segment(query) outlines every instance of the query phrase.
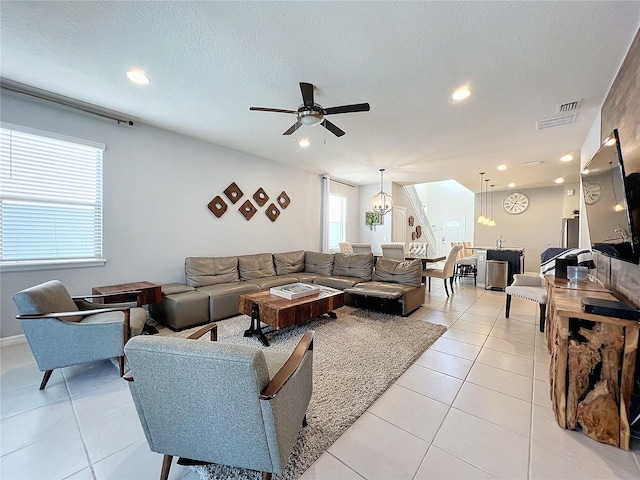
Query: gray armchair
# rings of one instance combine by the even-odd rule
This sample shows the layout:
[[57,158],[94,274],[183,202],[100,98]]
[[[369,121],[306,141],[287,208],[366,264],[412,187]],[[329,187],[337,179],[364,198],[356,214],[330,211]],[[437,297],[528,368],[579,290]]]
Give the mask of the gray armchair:
[[130,389],[150,450],[164,455],[160,479],[167,479],[173,456],[183,457],[179,463],[186,464],[214,463],[261,471],[264,479],[270,479],[273,473],[282,474],[300,430],[303,425],[312,390],[312,363],[313,331],[307,331],[290,356],[249,346],[192,340],[172,337],[142,336],[131,339],[124,348],[131,370]]
[[103,359],[119,357],[120,375],[124,375],[124,345],[130,337],[140,334],[144,326],[147,316],[146,310],[122,305],[117,306],[97,305],[85,299],[100,297],[105,298],[109,295],[94,295],[83,297],[72,297],[61,282],[54,280],[19,291],[13,298],[19,313],[17,317],[40,370],[45,373],[39,389],[44,389],[54,369]]

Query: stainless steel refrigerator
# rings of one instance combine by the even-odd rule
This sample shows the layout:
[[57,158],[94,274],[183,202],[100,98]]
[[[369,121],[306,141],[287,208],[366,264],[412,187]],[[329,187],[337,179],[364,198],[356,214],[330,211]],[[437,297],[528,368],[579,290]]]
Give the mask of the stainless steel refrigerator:
[[579,218],[563,218],[562,223],[561,246],[565,248],[578,248],[579,236]]

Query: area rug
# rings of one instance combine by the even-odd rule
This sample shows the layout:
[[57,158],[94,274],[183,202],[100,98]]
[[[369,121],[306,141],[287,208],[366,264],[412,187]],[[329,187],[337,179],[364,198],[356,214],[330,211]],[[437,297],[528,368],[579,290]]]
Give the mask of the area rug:
[[[446,331],[445,327],[420,320],[349,307],[343,307],[337,311],[338,319],[319,318],[269,334],[270,347],[263,347],[256,338],[243,338],[243,331],[249,327],[250,317],[242,315],[218,322],[218,341],[246,344],[289,353],[294,349],[305,330],[314,330],[313,391],[307,414],[308,426],[301,430],[283,475],[273,477],[279,479],[297,479],[426,349]],[[262,476],[258,472],[213,464],[205,466],[190,467],[199,473],[202,480],[241,479],[259,480]],[[197,329],[174,333],[163,327],[160,334],[187,336]],[[206,334],[201,341],[206,341],[210,338]]]

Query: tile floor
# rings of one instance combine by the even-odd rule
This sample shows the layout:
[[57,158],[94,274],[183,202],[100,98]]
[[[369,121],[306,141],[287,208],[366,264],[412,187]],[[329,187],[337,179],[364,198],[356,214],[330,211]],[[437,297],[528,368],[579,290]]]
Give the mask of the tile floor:
[[[587,479],[640,478],[640,442],[635,441],[632,453],[595,442],[582,434],[557,428],[549,401],[547,373],[550,360],[537,326],[537,308],[532,302],[513,298],[511,319],[504,319],[504,293],[487,291],[464,281],[449,300],[436,281],[424,304],[412,318],[446,325],[450,329],[405,372],[305,473],[301,479],[479,479],[490,478],[517,479]],[[125,382],[118,377],[116,367],[105,361],[55,371],[45,391],[38,391],[41,375],[25,342],[1,348],[0,432],[0,479],[70,479],[77,480],[136,479],[159,479],[161,456],[149,451]],[[173,463],[170,479],[197,480],[197,474]]]

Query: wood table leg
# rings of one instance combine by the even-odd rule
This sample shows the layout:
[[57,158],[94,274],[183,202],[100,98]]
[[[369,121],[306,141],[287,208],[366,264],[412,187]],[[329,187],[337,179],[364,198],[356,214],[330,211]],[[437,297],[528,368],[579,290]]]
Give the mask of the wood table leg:
[[569,318],[565,315],[557,315],[556,330],[558,344],[554,346],[557,350],[556,362],[555,383],[554,408],[558,425],[563,429],[567,429],[566,419],[567,395],[567,368],[568,348],[569,326]]
[[622,363],[622,367],[620,389],[620,442],[619,447],[625,450],[630,450],[630,443],[631,431],[629,423],[629,412],[631,401],[631,397],[634,387],[634,373],[639,337],[639,328],[636,326],[627,326],[625,329],[625,340]]

